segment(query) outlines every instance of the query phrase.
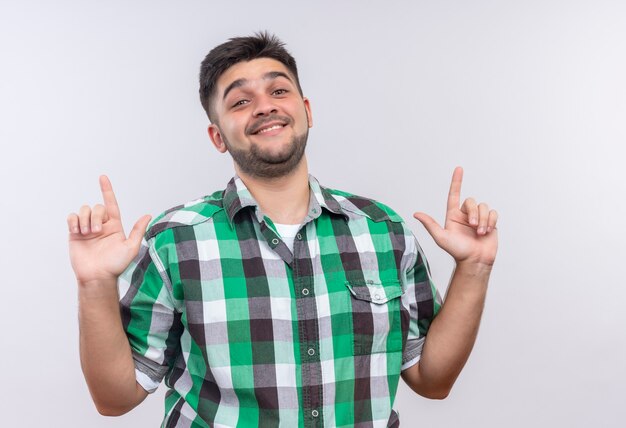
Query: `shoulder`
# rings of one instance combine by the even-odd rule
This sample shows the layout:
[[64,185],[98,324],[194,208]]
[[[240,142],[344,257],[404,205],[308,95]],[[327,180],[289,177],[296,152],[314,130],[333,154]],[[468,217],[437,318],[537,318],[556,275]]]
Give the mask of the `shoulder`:
[[336,189],[324,188],[324,191],[328,192],[339,204],[343,211],[358,216],[364,216],[375,222],[387,221],[397,223],[403,223],[403,219],[391,208],[387,205],[379,201]]
[[192,226],[209,221],[218,213],[223,210],[223,195],[224,191],[220,190],[208,195],[176,206],[166,210],[154,218],[151,222],[146,233],[145,239],[149,240],[166,230],[179,227]]

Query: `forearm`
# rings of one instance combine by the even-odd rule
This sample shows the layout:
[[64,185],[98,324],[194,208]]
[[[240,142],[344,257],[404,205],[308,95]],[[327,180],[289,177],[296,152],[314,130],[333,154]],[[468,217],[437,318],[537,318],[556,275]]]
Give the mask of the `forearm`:
[[458,264],[453,274],[444,303],[439,313],[433,321],[426,338],[420,362],[412,371],[405,374],[405,380],[418,393],[435,398],[443,398],[447,395],[466,362],[475,342],[484,305],[491,268],[485,265],[470,265]]
[[454,170],[448,198],[445,224],[443,228],[431,217],[424,213],[416,212],[413,216],[424,225],[437,244],[458,262],[453,274],[445,301],[439,313],[432,322],[426,338],[419,363],[409,368],[402,373],[403,378],[410,387],[419,394],[433,398],[445,398],[466,362],[474,345],[484,305],[490,273],[495,260],[498,246],[497,212],[484,203],[478,203],[472,198],[467,198],[459,208],[463,169],[458,167]]
[[119,300],[116,281],[112,280],[78,285],[79,301],[80,349],[81,366],[94,402],[99,412],[106,415],[117,415],[125,413],[133,408],[145,398],[146,393],[136,382],[134,367],[130,346],[122,325],[119,307]]

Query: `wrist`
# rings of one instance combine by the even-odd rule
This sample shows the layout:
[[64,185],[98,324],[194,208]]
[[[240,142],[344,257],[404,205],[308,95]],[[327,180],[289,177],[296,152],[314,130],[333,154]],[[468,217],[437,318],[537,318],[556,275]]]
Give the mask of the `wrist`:
[[493,263],[485,263],[477,261],[464,260],[456,262],[455,273],[475,277],[489,277],[491,273],[493,267]]
[[486,295],[492,266],[478,263],[461,262],[457,262],[452,275],[448,291],[448,296],[452,293],[456,294],[460,293],[472,299],[474,298],[478,299],[478,302],[483,302]]
[[114,296],[117,298],[118,295],[117,278],[113,277],[107,278],[85,280],[77,280],[78,290],[80,296],[90,298],[110,298]]

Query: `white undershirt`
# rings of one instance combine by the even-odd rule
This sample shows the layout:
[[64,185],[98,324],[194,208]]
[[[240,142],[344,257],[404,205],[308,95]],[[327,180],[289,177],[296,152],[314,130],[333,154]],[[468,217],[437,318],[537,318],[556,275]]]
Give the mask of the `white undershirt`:
[[293,254],[294,241],[297,233],[301,226],[300,224],[282,224],[274,223],[274,227],[275,226],[278,233],[281,237],[283,241],[287,246]]

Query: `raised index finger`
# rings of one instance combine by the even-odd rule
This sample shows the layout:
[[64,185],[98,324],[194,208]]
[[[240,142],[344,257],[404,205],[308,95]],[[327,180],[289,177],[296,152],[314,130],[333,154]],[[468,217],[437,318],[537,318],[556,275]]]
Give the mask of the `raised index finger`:
[[106,175],[102,175],[99,179],[104,204],[107,212],[110,218],[120,219],[120,213],[119,209],[112,186],[110,181]]
[[459,166],[454,169],[448,197],[447,210],[458,209],[460,204],[460,197],[461,187],[463,175],[463,168]]

